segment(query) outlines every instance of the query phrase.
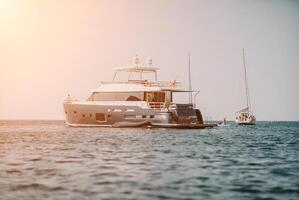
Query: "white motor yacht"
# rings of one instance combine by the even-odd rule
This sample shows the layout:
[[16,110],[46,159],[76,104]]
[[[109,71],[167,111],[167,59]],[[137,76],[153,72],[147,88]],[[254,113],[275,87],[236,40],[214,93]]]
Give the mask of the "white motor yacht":
[[[174,103],[173,93],[191,93],[196,91],[187,90],[182,88],[180,83],[175,80],[168,82],[162,82],[157,80],[157,74],[158,68],[153,66],[150,58],[145,65],[140,65],[138,57],[133,57],[133,66],[119,67],[114,69],[115,73],[112,82],[101,82],[99,87],[91,91],[90,95],[86,101],[78,101],[68,96],[63,104],[65,115],[67,125],[72,126],[121,127],[152,127],[175,128],[207,128],[215,126],[211,124],[204,124],[200,110],[194,107],[191,101],[185,104]],[[120,72],[124,72],[129,75],[127,81],[115,81]],[[146,73],[153,74],[152,81],[144,78]],[[131,78],[134,74],[139,76],[137,80]]]

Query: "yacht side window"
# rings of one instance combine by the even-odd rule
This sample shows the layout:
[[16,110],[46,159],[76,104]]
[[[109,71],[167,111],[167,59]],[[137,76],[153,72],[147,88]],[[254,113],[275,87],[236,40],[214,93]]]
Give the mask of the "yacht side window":
[[106,120],[107,122],[106,117],[104,113],[96,113],[95,118],[96,116],[96,121],[101,122],[106,122]]
[[143,97],[143,92],[94,92],[88,99],[88,101],[141,101]]
[[130,101],[141,101],[141,99],[135,96],[130,96],[125,100]]

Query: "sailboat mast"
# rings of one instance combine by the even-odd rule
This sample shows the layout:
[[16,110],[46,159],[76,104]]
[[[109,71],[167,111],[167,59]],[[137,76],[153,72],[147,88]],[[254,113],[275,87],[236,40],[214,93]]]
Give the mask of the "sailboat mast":
[[190,56],[190,52],[188,52],[188,72],[189,86],[189,103],[192,104],[193,104],[192,95],[192,88],[191,73],[191,67]]
[[244,72],[245,78],[245,84],[246,96],[247,106],[250,110],[251,105],[250,102],[249,90],[248,85],[247,72],[246,67],[245,56],[245,52],[244,48],[242,49],[243,57]]

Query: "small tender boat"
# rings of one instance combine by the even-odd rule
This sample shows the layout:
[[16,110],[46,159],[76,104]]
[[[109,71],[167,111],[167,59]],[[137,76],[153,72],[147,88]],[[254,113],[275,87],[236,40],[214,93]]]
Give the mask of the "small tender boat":
[[[150,58],[145,65],[140,65],[138,57],[133,57],[133,66],[128,66],[115,68],[115,73],[112,82],[101,82],[99,87],[91,91],[89,98],[85,101],[78,101],[68,96],[63,105],[66,119],[66,124],[72,126],[119,127],[146,127],[169,128],[190,128],[195,129],[210,128],[216,125],[211,124],[204,124],[201,112],[192,102],[196,95],[192,96],[193,91],[189,89],[187,90],[182,88],[180,83],[175,80],[168,82],[162,82],[157,80],[157,67],[152,66],[152,61]],[[174,93],[187,93],[191,96],[191,102],[183,104],[175,103],[173,96]],[[116,81],[118,73],[127,73],[129,78],[125,81]],[[153,80],[144,79],[145,74],[153,74]]]
[[246,68],[245,59],[244,48],[242,49],[243,55],[244,72],[245,76],[245,84],[246,98],[247,106],[244,108],[236,112],[236,123],[240,125],[254,125],[256,121],[256,119],[251,109],[251,105],[249,91],[248,85],[247,72]]
[[228,126],[226,118],[224,118],[222,122],[218,123],[217,126]]

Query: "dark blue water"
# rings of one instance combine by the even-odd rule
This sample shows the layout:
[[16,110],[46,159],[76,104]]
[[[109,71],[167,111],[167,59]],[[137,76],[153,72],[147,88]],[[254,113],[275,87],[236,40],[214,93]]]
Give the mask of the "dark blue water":
[[79,128],[69,128],[64,126],[62,122],[14,121],[0,121],[0,199],[168,199],[234,199],[238,200],[253,199],[299,199],[299,122],[260,122],[255,126],[238,126],[233,124],[227,127],[221,127],[204,130],[144,129]]

